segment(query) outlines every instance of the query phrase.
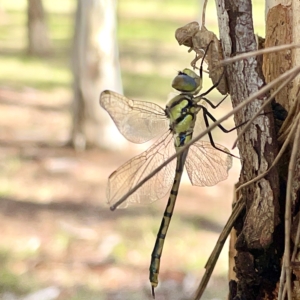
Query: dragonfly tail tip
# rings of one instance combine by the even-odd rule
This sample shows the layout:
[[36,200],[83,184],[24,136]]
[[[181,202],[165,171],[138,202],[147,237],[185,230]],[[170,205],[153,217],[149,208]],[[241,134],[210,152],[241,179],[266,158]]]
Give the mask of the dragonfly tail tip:
[[114,206],[110,206],[110,210],[113,211],[115,211],[116,207]]
[[151,291],[153,299],[155,299],[155,297],[154,286],[152,286],[151,289]]

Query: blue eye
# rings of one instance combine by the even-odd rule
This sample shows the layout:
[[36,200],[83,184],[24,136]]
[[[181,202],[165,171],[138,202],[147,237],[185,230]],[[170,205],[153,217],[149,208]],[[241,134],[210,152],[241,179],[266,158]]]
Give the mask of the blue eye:
[[172,83],[172,87],[177,90],[181,92],[191,92],[195,91],[198,87],[198,85],[195,80],[195,79],[186,74],[182,72],[180,72],[174,79]]

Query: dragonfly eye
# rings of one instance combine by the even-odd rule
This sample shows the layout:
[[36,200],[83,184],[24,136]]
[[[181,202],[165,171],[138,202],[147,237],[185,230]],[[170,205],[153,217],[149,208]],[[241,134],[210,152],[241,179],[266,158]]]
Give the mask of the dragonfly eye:
[[181,92],[194,92],[197,88],[198,86],[194,78],[191,77],[185,73],[181,72],[181,73],[177,75],[174,79],[172,83],[172,87]]

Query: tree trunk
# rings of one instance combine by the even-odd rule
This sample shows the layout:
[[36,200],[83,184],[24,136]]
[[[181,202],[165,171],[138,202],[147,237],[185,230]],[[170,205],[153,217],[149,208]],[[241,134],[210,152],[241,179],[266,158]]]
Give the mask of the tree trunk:
[[[235,226],[237,238],[235,245],[236,254],[234,259],[236,278],[230,281],[230,292],[229,299],[277,299],[284,249],[284,218],[287,170],[286,165],[281,168],[273,168],[265,177],[246,187],[241,190],[242,199],[246,204],[246,208],[241,217],[236,221]],[[281,145],[278,141],[274,117],[270,112],[274,106],[269,105],[263,109],[262,114],[253,122],[250,128],[240,139],[238,143],[241,158],[242,168],[239,180],[239,185],[243,184],[263,173],[269,168],[277,155]],[[268,82],[277,77],[281,73],[291,68],[292,62],[291,55],[292,51],[286,51],[274,60],[273,54],[264,58],[264,68],[262,68],[262,60],[258,57],[246,58],[227,66],[226,71],[233,107],[235,107],[245,99],[260,89],[266,84],[262,69]],[[219,23],[220,35],[225,58],[256,50],[258,47],[254,33],[252,15],[252,4],[250,0],[223,0],[216,1]],[[281,11],[267,16],[267,29],[266,46],[272,46],[296,41],[291,35],[293,21],[288,21],[291,16],[291,8],[280,6]],[[234,116],[237,125],[250,119],[257,112],[269,95],[265,94],[252,102],[244,109]],[[277,99],[288,111],[296,97],[285,94],[295,85],[291,83],[279,96],[283,101]],[[271,25],[270,20],[277,21],[277,26]],[[299,196],[299,180],[295,194]],[[294,196],[294,204],[299,203]],[[276,35],[276,31],[280,32],[281,36]],[[285,161],[290,160],[287,155]],[[294,208],[294,212],[298,210]]]
[[[102,90],[109,89],[122,93],[122,87],[118,57],[118,50],[116,38],[116,0],[107,0],[103,1],[95,0],[78,0],[73,51],[73,64],[72,62],[74,81],[73,123],[72,134],[72,142],[76,149],[84,149],[86,145],[95,146],[99,146],[111,148],[118,139],[116,138],[117,132],[111,133],[110,128],[109,118],[105,112],[99,107],[99,96]],[[114,138],[110,139],[113,134]]]
[[43,56],[48,55],[52,52],[51,44],[48,33],[46,22],[45,14],[42,2],[41,0],[28,0],[28,7],[27,11],[28,15],[28,53],[31,55]]

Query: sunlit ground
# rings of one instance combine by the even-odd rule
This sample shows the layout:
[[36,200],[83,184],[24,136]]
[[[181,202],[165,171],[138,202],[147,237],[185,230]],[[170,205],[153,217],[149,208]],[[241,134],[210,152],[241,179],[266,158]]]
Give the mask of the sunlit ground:
[[[111,212],[106,204],[105,187],[108,175],[140,149],[129,144],[121,151],[113,153],[96,149],[78,153],[63,145],[68,141],[71,120],[69,107],[72,98],[69,54],[72,36],[75,1],[44,1],[48,14],[48,22],[55,54],[47,59],[31,58],[26,55],[26,1],[18,0],[12,1],[2,0],[0,16],[0,227],[2,231],[0,243],[0,299],[17,299],[46,288],[43,295],[35,299],[45,299],[46,293],[53,297],[48,299],[150,299],[150,288],[148,280],[148,271],[151,254],[167,198],[149,206],[137,207]],[[122,75],[125,96],[164,103],[167,95],[171,90],[170,83],[177,71],[188,66],[194,55],[183,46],[179,47],[174,37],[175,29],[196,19],[200,12],[197,1],[165,1],[119,0],[119,40]],[[230,213],[233,196],[233,184],[238,180],[239,162],[236,158],[228,179],[212,188],[193,188],[184,176],[163,254],[156,299],[190,299],[202,276],[205,264]],[[228,245],[225,246],[203,299],[225,299],[227,295],[227,267]],[[234,133],[227,135],[214,131],[215,141],[230,148],[235,137]],[[216,16],[212,7],[208,7],[207,27],[217,33]],[[263,25],[263,17],[258,17],[263,8],[255,5],[256,32],[260,32]],[[213,114],[218,118],[230,109],[229,99]],[[221,99],[221,95],[212,92],[212,100]],[[211,83],[205,78],[204,89],[210,88]],[[228,129],[234,125],[230,120],[224,124]]]

